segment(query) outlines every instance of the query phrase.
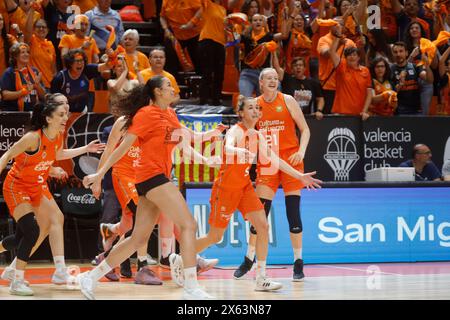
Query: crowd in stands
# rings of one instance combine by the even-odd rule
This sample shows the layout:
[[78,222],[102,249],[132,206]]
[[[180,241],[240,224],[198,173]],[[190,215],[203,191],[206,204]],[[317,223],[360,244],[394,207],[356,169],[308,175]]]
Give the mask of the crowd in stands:
[[[305,114],[313,114],[320,120],[325,113],[360,115],[364,120],[373,115],[385,116],[402,115],[448,115],[450,111],[449,91],[450,53],[450,0],[317,0],[310,2],[306,0],[151,0],[138,2],[155,22],[158,17],[164,38],[162,49],[151,52],[149,56],[139,51],[139,31],[132,29],[124,30],[121,14],[111,8],[111,0],[0,0],[0,36],[1,111],[29,111],[48,92],[60,92],[67,96],[72,112],[93,111],[95,90],[108,90],[114,94],[130,85],[130,81],[143,82],[156,74],[164,74],[175,84],[180,71],[194,71],[201,76],[198,105],[221,105],[224,82],[234,80],[238,91],[245,96],[260,95],[259,74],[262,69],[270,66],[275,68],[282,83],[281,90],[294,96]],[[108,84],[108,80],[115,80],[114,85]]]

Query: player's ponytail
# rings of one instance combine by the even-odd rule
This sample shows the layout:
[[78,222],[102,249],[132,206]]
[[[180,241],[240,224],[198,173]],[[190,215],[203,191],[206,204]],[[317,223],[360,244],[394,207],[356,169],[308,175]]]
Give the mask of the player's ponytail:
[[146,84],[144,85],[141,84],[135,87],[129,92],[125,95],[120,98],[116,106],[121,110],[121,114],[125,116],[127,120],[123,128],[123,130],[127,129],[132,123],[133,118],[138,111],[143,107],[148,105],[155,100],[155,88],[162,88],[164,77],[157,75],[148,80]]
[[246,100],[247,102],[247,97],[243,96],[244,95],[239,95],[237,99],[237,103],[236,105],[235,112],[238,113],[239,111],[243,111],[243,110],[245,106]]
[[36,131],[44,128],[48,125],[46,117],[51,117],[52,113],[56,110],[59,105],[55,103],[38,103],[34,106],[29,126],[28,131]]

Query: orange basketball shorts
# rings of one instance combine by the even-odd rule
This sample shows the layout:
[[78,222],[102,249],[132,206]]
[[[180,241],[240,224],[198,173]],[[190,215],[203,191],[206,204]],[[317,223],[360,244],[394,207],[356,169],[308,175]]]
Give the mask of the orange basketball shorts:
[[210,201],[211,209],[209,220],[210,226],[221,228],[226,228],[233,213],[238,209],[242,214],[246,221],[246,214],[256,211],[265,210],[255,191],[251,183],[248,183],[243,189],[222,188],[215,183],[212,190]]

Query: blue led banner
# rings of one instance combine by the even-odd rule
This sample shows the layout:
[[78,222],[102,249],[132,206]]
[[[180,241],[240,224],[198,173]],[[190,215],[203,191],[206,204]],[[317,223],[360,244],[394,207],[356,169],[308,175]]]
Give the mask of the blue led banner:
[[[417,187],[415,188],[327,188],[317,191],[303,191],[302,196],[301,211],[304,231],[303,240],[303,255],[306,263],[345,263],[435,261],[450,260],[450,187]],[[270,218],[270,240],[268,264],[289,264],[293,262],[293,258],[288,229],[283,192],[279,190],[273,202]],[[247,249],[248,227],[239,213],[235,213],[222,241],[203,252],[207,257],[220,258],[220,265],[233,265],[240,264]],[[198,222],[198,235],[204,235],[209,228],[208,223],[210,189],[186,189],[186,195],[189,206]]]

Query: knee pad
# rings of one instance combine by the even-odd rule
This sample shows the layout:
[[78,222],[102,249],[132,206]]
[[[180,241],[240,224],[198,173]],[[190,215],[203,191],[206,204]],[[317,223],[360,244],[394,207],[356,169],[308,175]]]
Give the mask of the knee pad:
[[2,246],[8,251],[10,251],[18,248],[19,244],[23,237],[23,234],[22,237],[18,237],[17,234],[13,234],[4,238],[1,243],[2,243]]
[[290,195],[285,197],[286,212],[289,225],[289,229],[291,233],[295,234],[299,234],[303,231],[301,218],[300,213],[300,196],[294,195]]
[[21,240],[23,239],[23,234],[22,230],[18,227],[17,226],[15,233],[12,235],[6,237],[2,240],[2,244],[4,248],[8,251],[10,251],[18,248],[19,245]]
[[[260,198],[261,203],[264,205],[264,210],[267,218],[270,212],[272,201],[273,200],[271,200]],[[250,230],[251,233],[255,235],[257,234],[256,230],[253,225],[251,225]]]
[[37,240],[38,240],[40,229],[33,212],[30,212],[19,219],[16,226],[20,229],[23,234],[23,238],[19,244],[18,249],[17,258],[23,261],[28,261],[30,256],[31,251]]

